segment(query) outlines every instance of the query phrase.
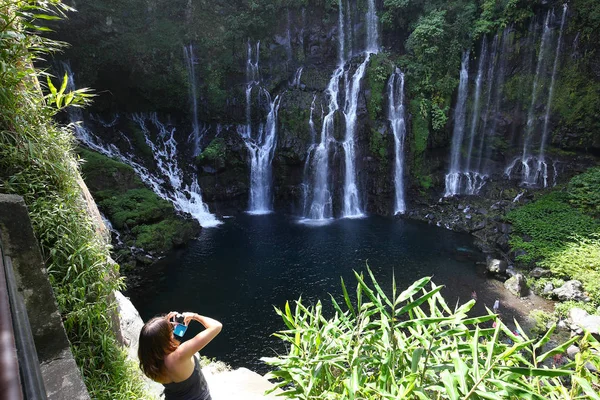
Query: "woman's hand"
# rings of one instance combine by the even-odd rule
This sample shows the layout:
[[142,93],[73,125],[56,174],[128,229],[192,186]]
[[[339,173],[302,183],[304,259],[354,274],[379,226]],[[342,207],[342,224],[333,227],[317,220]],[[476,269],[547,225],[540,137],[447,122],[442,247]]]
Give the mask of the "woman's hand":
[[176,325],[176,323],[172,321],[173,317],[174,317],[179,313],[175,311],[170,311],[165,317],[166,320],[173,325]]
[[189,321],[190,322],[193,320],[197,320],[197,318],[198,314],[190,312],[185,312],[182,314],[184,318],[184,325],[189,325]]

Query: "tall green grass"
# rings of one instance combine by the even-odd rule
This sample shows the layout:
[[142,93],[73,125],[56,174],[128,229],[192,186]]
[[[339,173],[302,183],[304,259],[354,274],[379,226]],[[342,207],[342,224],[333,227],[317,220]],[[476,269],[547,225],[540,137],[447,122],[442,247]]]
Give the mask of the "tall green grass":
[[[399,294],[394,281],[391,297],[385,294],[369,269],[370,284],[357,273],[356,301],[352,301],[343,282],[344,304],[340,304],[332,297],[333,317],[324,317],[321,302],[307,307],[299,299],[293,312],[288,303],[283,310],[276,309],[288,329],[275,334],[289,345],[289,354],[273,358],[263,358],[268,364],[277,368],[270,376],[279,380],[278,387],[284,390],[285,397],[296,399],[521,399],[554,399],[597,398],[598,377],[583,366],[589,361],[598,366],[600,343],[590,335],[575,337],[560,345],[549,345],[554,327],[541,337],[529,338],[518,325],[519,335],[515,334],[494,314],[475,317],[468,315],[475,301],[451,308],[440,294],[441,287],[432,283],[429,278],[420,279]],[[582,349],[573,362],[560,356],[574,342]]]
[[63,45],[40,36],[48,30],[38,22],[61,18],[69,8],[58,0],[36,1],[0,0],[0,161],[0,191],[22,195],[28,207],[36,235],[40,242],[49,275],[74,355],[92,398],[103,399],[121,399],[146,398],[139,377],[129,364],[113,333],[110,316],[115,306],[110,299],[111,292],[123,287],[117,266],[110,261],[108,245],[96,231],[94,223],[87,212],[80,185],[79,165],[73,151],[73,135],[69,127],[59,126],[52,119],[64,106],[85,104],[85,93],[65,93],[66,80],[58,89],[48,81],[48,95],[44,97],[39,81],[46,81],[44,73],[34,67],[34,62]]

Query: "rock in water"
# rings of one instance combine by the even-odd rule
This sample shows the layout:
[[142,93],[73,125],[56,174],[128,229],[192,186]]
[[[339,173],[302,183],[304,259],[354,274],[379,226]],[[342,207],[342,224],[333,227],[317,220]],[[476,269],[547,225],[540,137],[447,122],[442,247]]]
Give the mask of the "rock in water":
[[504,261],[496,259],[490,258],[488,258],[487,261],[487,267],[486,267],[489,272],[496,274],[503,274],[506,272],[507,268],[507,263]]
[[504,284],[505,288],[514,295],[518,297],[522,297],[527,295],[528,289],[524,278],[522,274],[516,274],[507,280]]
[[582,289],[582,283],[577,280],[572,280],[565,283],[559,288],[553,289],[553,294],[558,297],[559,301],[567,301],[572,300],[579,301],[583,301],[587,302],[591,300],[586,296]]

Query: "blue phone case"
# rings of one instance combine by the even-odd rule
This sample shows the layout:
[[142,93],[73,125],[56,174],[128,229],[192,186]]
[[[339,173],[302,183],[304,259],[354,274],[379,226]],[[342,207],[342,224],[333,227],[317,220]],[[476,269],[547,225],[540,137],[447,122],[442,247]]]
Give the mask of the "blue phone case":
[[174,335],[181,337],[183,337],[185,333],[187,330],[187,326],[186,326],[182,324],[177,324],[174,328]]

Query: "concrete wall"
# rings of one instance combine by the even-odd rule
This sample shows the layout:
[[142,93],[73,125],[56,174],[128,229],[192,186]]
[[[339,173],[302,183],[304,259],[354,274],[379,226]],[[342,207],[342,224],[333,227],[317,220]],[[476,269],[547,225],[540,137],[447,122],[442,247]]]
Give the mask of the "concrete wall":
[[34,339],[48,398],[53,399],[86,400],[90,398],[71,352],[70,347],[41,255],[37,239],[35,238],[27,208],[22,198],[18,196],[0,194],[0,238],[5,256],[11,257],[18,289],[25,303]]

